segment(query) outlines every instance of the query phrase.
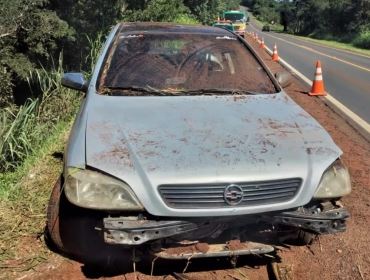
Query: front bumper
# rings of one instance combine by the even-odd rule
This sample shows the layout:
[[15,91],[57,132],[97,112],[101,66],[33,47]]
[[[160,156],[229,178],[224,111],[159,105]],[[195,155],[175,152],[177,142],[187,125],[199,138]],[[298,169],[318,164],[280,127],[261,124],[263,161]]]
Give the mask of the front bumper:
[[224,218],[210,218],[187,219],[172,220],[164,219],[158,220],[135,217],[112,217],[104,218],[104,238],[105,242],[110,244],[131,245],[140,245],[147,242],[176,236],[180,238],[184,235],[183,239],[187,239],[189,235],[195,238],[202,238],[197,232],[210,232],[210,237],[220,235],[222,231],[235,230],[239,232],[250,229],[252,225],[264,225],[277,226],[281,225],[305,230],[317,234],[329,234],[346,231],[346,221],[349,217],[348,211],[340,205],[334,205],[328,209],[320,205],[318,206],[302,207],[289,211],[280,212],[263,215],[254,215],[236,216]]
[[235,31],[236,34],[242,36],[246,35],[245,34],[245,30],[241,31]]

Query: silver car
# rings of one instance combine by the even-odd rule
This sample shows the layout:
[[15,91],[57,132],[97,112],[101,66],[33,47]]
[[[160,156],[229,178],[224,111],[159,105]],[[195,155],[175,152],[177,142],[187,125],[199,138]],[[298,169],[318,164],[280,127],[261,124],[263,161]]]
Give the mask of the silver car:
[[85,96],[70,135],[64,158],[64,172],[54,188],[48,210],[48,234],[59,249],[79,257],[89,254],[91,248],[101,247],[101,254],[124,248],[132,248],[161,258],[182,259],[268,253],[274,250],[274,244],[292,239],[308,244],[316,234],[341,232],[345,230],[345,221],[350,215],[338,200],[351,192],[350,176],[340,159],[342,152],[321,125],[293,101],[282,89],[290,83],[286,73],[279,73],[274,76],[246,41],[229,31],[214,27],[151,23],[120,23],[112,30],[101,53],[90,81],[86,81],[81,73],[66,73],[61,81],[64,86],[85,92]]

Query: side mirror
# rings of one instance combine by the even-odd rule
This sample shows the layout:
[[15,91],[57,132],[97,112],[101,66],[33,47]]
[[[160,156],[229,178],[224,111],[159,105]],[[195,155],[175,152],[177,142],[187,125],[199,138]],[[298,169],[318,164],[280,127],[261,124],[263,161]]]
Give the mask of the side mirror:
[[291,74],[285,71],[281,72],[279,72],[275,74],[275,77],[283,89],[289,86],[292,82],[292,78]]
[[82,73],[65,73],[62,78],[61,80],[61,84],[66,87],[80,91],[86,92],[88,87],[88,84],[84,77]]

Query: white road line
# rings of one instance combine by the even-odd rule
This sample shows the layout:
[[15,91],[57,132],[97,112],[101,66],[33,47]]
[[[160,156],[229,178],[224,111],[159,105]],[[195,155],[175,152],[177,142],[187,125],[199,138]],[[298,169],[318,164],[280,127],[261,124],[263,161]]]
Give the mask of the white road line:
[[[370,72],[370,69],[353,63],[346,60],[341,59],[335,56],[329,55],[322,52],[316,50],[310,47],[309,47],[295,43],[289,41],[272,35],[270,34],[265,34],[265,35],[270,37],[284,42],[304,49],[317,54],[324,56],[343,63],[359,69],[365,71]],[[252,27],[256,30],[258,31],[260,30],[256,29],[253,25],[249,25]]]
[[288,34],[282,34],[283,37],[290,37],[295,40],[312,44],[316,46],[333,50],[340,52],[346,53],[351,55],[356,56],[364,57],[369,59],[370,57],[369,55],[362,54],[354,51],[346,50],[348,49],[343,49],[336,47],[324,45],[314,41],[312,41],[308,39],[306,40],[299,37]]

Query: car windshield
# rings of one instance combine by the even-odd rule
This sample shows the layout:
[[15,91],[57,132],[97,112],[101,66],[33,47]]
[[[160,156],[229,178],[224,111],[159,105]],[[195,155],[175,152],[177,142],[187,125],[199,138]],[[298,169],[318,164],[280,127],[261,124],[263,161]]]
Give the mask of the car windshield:
[[223,94],[248,93],[252,94],[263,93],[276,93],[276,88],[262,66],[244,45],[233,34],[227,35],[160,33],[153,32],[148,34],[142,33],[138,34],[128,33],[119,34],[107,57],[100,75],[98,87],[99,94],[114,95],[125,95],[130,94],[141,95],[152,95],[157,94],[165,95],[176,94],[180,95],[193,94]]
[[224,17],[225,17],[225,20],[237,21],[241,21],[244,17],[245,16],[241,13],[226,13]]

